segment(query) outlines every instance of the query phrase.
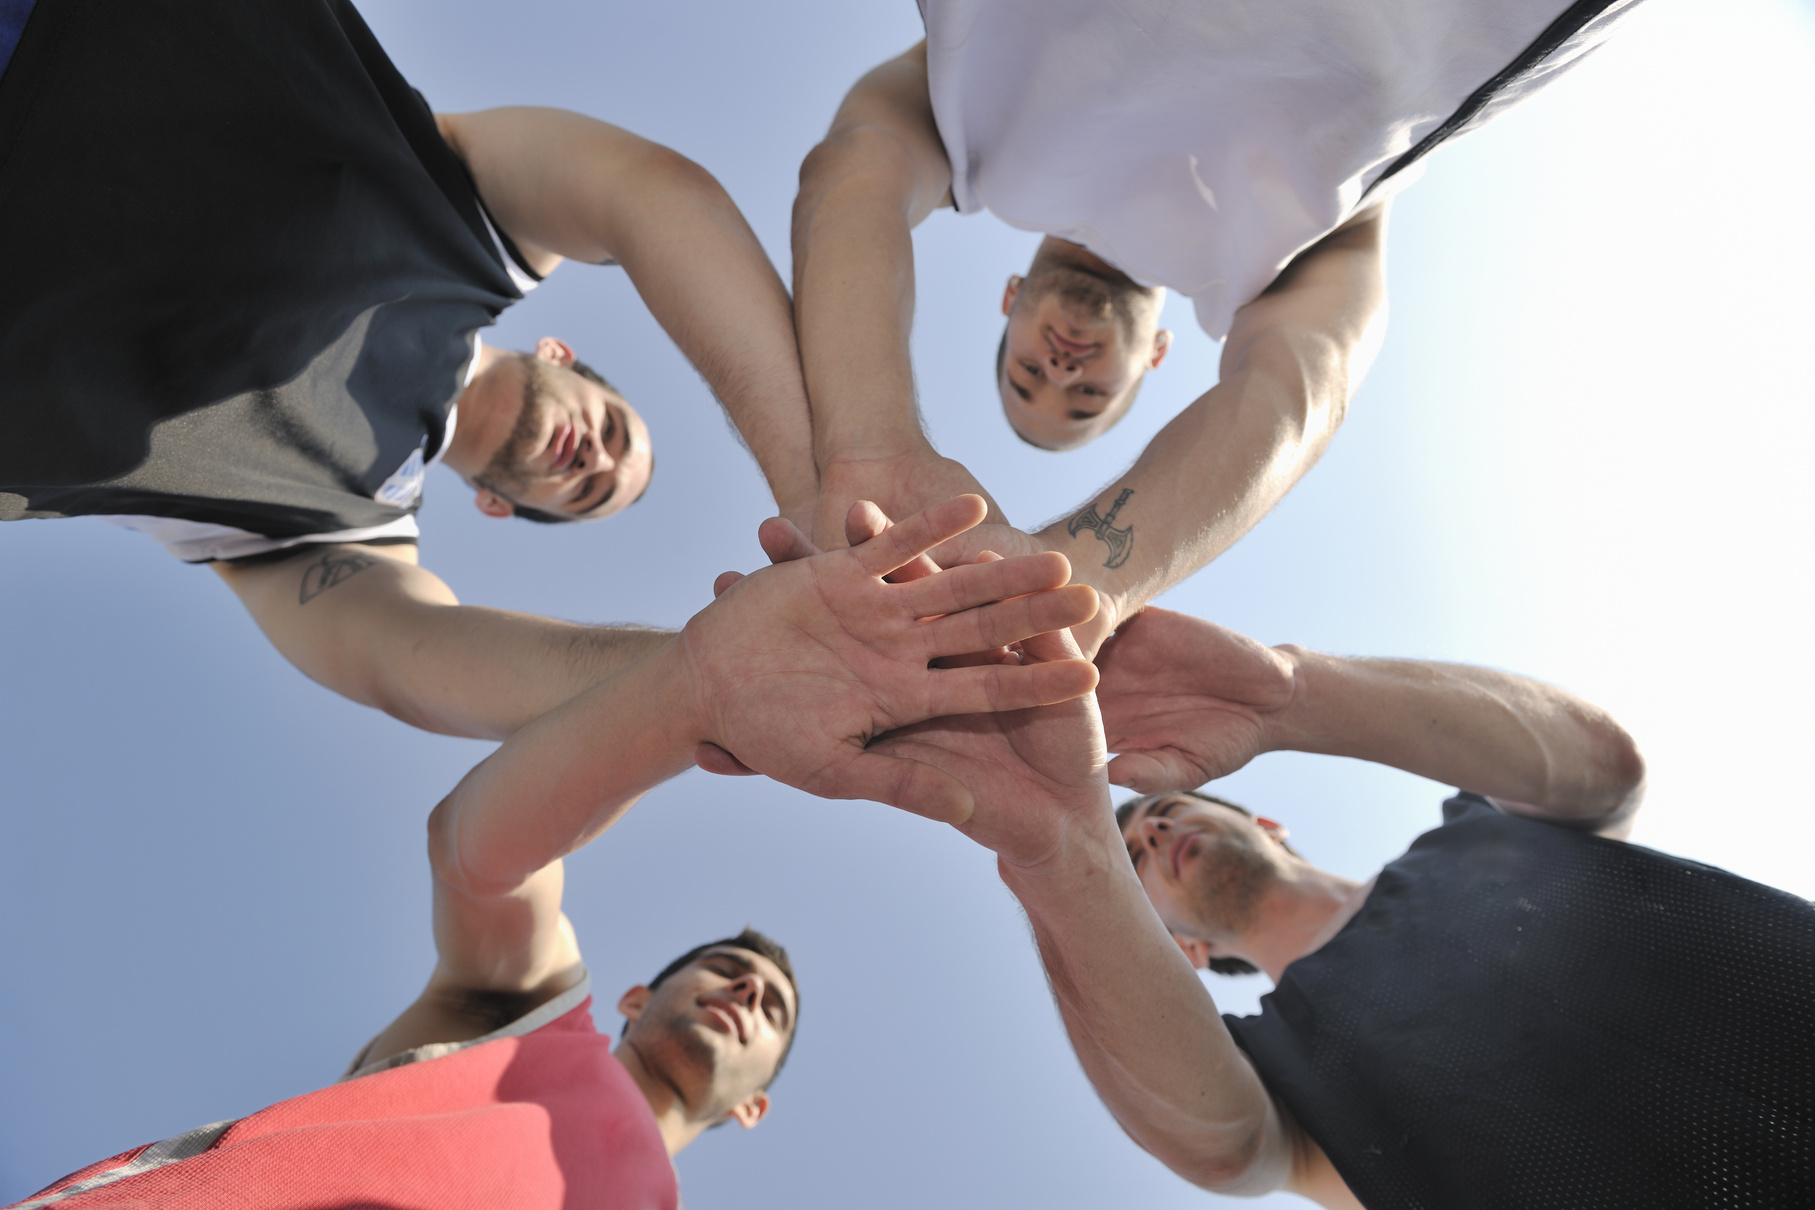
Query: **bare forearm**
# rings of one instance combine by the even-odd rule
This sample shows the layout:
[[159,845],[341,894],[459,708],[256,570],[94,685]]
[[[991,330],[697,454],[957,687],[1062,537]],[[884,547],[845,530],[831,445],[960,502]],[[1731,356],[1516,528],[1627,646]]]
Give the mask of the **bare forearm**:
[[1288,1155],[1272,1100],[1231,1038],[1206,990],[1152,910],[1131,869],[1104,802],[1098,834],[1068,843],[1036,871],[1019,870],[1004,862],[1002,875],[1028,914],[1065,1025],[1083,1069],[1120,1124],[1136,1142],[1188,1181],[1225,1192],[1261,1192],[1283,1183]]
[[507,611],[462,605],[441,579],[414,564],[414,548],[339,547],[310,551],[277,565],[243,568],[217,565],[216,570],[240,597],[274,646],[304,674],[337,693],[429,731],[474,738],[500,739],[646,655],[670,638],[669,632],[630,626],[588,626]]
[[1038,535],[1046,546],[1068,555],[1077,581],[1092,584],[1106,601],[1079,644],[1092,654],[1117,623],[1221,554],[1252,528],[1318,460],[1346,413],[1347,389],[1320,389],[1253,369],[1221,382],[1162,429],[1131,469],[1078,512],[1051,524]]
[[1551,819],[1597,825],[1615,822],[1636,809],[1643,792],[1644,765],[1634,740],[1603,710],[1552,685],[1486,668],[1424,661],[1341,658],[1289,647],[1279,649],[1294,662],[1294,700],[1270,725],[1267,747],[1345,756],[1377,762],[1528,808]]
[[692,766],[695,749],[702,738],[688,700],[689,681],[673,639],[648,656],[517,731],[498,751],[470,772],[436,810],[431,825],[431,861],[438,878],[470,895],[493,896],[513,893],[538,871],[590,841],[611,825],[648,789]]
[[864,129],[834,135],[811,154],[802,169],[802,187],[794,208],[793,245],[796,325],[813,413],[815,450],[821,468],[835,458],[885,455],[926,445],[918,418],[909,349],[915,299],[912,229],[928,209],[915,191],[911,173],[894,152],[890,134]]
[[617,254],[651,312],[710,385],[763,471],[778,504],[787,515],[808,516],[817,493],[810,416],[795,335],[792,305],[783,283],[744,218],[715,180],[693,164],[676,157],[657,169],[674,177],[671,188],[645,190],[637,204],[649,211],[633,224],[636,234]]

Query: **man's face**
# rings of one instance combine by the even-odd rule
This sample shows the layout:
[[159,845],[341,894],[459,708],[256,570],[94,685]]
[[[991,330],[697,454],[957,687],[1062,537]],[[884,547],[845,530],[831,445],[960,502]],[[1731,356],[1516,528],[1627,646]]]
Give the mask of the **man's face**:
[[736,946],[716,947],[673,974],[656,989],[633,988],[620,1003],[620,1010],[633,1020],[625,1037],[645,1063],[675,1088],[693,1116],[714,1120],[731,1117],[750,1127],[767,1111],[766,1088],[785,1052],[795,1024],[796,1002],[793,986],[777,966],[766,957]]
[[1228,943],[1246,933],[1253,923],[1259,901],[1278,875],[1286,854],[1263,823],[1228,808],[1183,794],[1159,797],[1134,813],[1122,834],[1144,889],[1164,924],[1178,936],[1215,943]]
[[1148,292],[1072,265],[1036,261],[1027,278],[1010,278],[1002,308],[1008,320],[998,385],[1006,416],[1016,431],[1034,444],[1056,450],[1086,444],[1111,428],[1129,408],[1144,373],[1163,359],[1171,334],[1157,329],[1157,305]]
[[[639,497],[649,482],[653,465],[649,434],[640,416],[622,398],[568,368],[539,348],[536,354],[513,358],[500,372],[513,377],[521,405],[511,429],[474,481],[481,487],[480,508],[489,514],[508,516],[517,505],[588,520],[612,515]],[[488,494],[499,504],[488,509]]]

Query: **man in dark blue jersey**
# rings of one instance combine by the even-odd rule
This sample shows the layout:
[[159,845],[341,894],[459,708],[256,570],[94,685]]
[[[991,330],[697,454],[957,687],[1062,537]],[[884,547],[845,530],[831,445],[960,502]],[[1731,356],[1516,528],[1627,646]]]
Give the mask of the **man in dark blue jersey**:
[[[871,748],[929,762],[966,785],[977,807],[961,829],[998,854],[1001,876],[1026,909],[1065,1024],[1084,1070],[1130,1137],[1183,1177],[1211,1190],[1242,1195],[1288,1188],[1328,1207],[1806,1207],[1815,1195],[1815,906],[1788,893],[1623,841],[1643,793],[1644,765],[1632,740],[1606,713],[1557,688],[1492,670],[1433,662],[1347,659],[1262,644],[1200,620],[1151,608],[1121,626],[1099,656],[1101,720],[1088,702],[918,725]],[[1465,789],[1445,806],[1445,822],[1366,883],[1318,870],[1289,849],[1282,825],[1187,789],[1276,749],[1371,759]],[[1265,970],[1278,984],[1257,1017],[1223,1018],[1191,966]],[[1110,812],[1109,777],[1155,792]],[[1044,638],[1027,646],[1030,661],[1070,654],[1068,643]]]
[[0,224],[9,232],[7,285],[0,295],[0,521],[96,514],[149,533],[186,561],[214,563],[285,656],[328,687],[424,727],[463,735],[501,736],[651,648],[647,632],[592,628],[460,607],[442,581],[415,564],[416,514],[426,466],[440,459],[471,483],[483,513],[558,522],[607,516],[639,497],[653,468],[648,432],[627,401],[553,337],[520,354],[484,346],[478,333],[564,259],[622,265],[652,311],[720,397],[768,477],[781,512],[806,520],[818,488],[787,292],[742,216],[710,174],[672,151],[577,113],[522,108],[437,116],[403,78],[346,0],[278,0],[249,7],[220,0],[9,0],[0,20]]

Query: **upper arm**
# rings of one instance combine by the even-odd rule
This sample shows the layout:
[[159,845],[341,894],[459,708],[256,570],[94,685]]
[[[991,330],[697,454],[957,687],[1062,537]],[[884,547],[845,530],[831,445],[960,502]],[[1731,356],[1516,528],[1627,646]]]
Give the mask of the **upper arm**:
[[220,563],[210,565],[235,592],[278,651],[313,680],[360,703],[396,713],[399,704],[389,700],[372,645],[385,642],[385,630],[409,624],[411,614],[420,609],[458,604],[453,592],[437,577],[417,564],[415,546],[316,545],[278,562],[242,566]]
[[461,114],[436,115],[444,138],[465,163],[489,212],[539,273],[547,273],[564,257],[591,263],[624,261],[648,226],[649,201],[675,188],[720,190],[707,171],[674,151],[611,124],[570,111],[532,107],[507,107]]
[[1306,378],[1311,389],[1346,403],[1363,376],[1383,336],[1386,297],[1384,263],[1387,204],[1382,203],[1364,211],[1296,256],[1260,296],[1237,311],[1223,354],[1223,377],[1232,377],[1245,368]]
[[899,190],[909,226],[917,224],[934,209],[950,203],[952,178],[949,162],[934,119],[927,82],[925,41],[877,67],[858,80],[844,99],[824,140],[811,151],[801,166],[801,194],[797,206],[797,222],[803,206],[810,209],[815,199],[852,176],[880,177]]

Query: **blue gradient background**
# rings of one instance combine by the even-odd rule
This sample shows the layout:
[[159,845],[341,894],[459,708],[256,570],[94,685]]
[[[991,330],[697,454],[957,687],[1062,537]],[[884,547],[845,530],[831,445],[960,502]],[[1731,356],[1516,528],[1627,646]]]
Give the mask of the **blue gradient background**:
[[[1278,643],[1492,663],[1562,683],[1612,708],[1645,744],[1654,777],[1637,839],[1808,894],[1815,891],[1801,778],[1811,714],[1808,347],[1815,248],[1806,230],[1815,22],[1790,0],[1650,0],[1621,39],[1537,101],[1440,154],[1395,208],[1390,255],[1393,315],[1385,349],[1323,464],[1235,550],[1164,600]],[[418,990],[431,965],[423,817],[489,745],[424,735],[312,686],[273,653],[216,577],[95,521],[0,527],[0,1202],[19,1198],[85,1162],[320,1086]],[[1070,1058],[1019,914],[985,854],[951,831],[871,804],[821,802],[756,779],[720,780],[694,771],[663,787],[569,868],[569,910],[606,1002],[687,946],[752,922],[790,945],[803,976],[805,1027],[769,1120],[754,1132],[718,1131],[679,1158],[688,1205],[1188,1207],[1206,1200],[1123,1139]],[[907,0],[585,6],[557,1],[371,0],[363,9],[405,74],[445,110],[527,102],[578,108],[672,145],[717,173],[782,265],[795,170],[854,77],[920,36]],[[767,493],[706,392],[615,271],[570,266],[504,319],[496,339],[523,348],[544,332],[564,335],[638,403],[661,450],[661,472],[644,502],[615,521],[574,531],[487,522],[446,470],[431,475],[422,556],[467,601],[584,620],[676,624],[703,604],[718,570],[754,567]],[[1045,455],[1011,439],[989,391],[1001,279],[1024,264],[1035,240],[989,219],[938,215],[920,231],[917,354],[926,418],[941,448],[970,465],[1023,525],[1060,513],[1124,467],[1165,419],[1214,381],[1217,351],[1172,304],[1175,351],[1122,428],[1085,452]],[[1435,821],[1443,787],[1354,762],[1274,755],[1228,780],[1224,791],[1283,818],[1314,862],[1364,877]],[[1265,981],[1212,980],[1225,1008],[1251,1011]]]

